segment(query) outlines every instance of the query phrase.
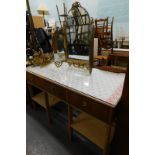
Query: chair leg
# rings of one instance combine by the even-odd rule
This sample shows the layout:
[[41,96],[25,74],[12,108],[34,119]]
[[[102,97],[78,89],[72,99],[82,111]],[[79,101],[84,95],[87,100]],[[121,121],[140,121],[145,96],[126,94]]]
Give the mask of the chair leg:
[[72,114],[73,116],[72,112],[72,108],[68,103],[68,133],[69,139],[69,143],[71,143],[73,136],[73,129],[71,128],[72,118]]
[[46,109],[48,120],[49,126],[51,124],[52,120],[51,119],[51,115],[49,103],[48,95],[45,91],[44,93],[45,99]]

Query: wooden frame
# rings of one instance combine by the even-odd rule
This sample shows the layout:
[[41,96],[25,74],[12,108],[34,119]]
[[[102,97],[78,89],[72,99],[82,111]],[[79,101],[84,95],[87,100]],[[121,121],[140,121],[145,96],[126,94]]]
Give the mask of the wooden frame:
[[70,64],[68,65],[72,65],[73,64],[74,66],[81,67],[86,67],[89,71],[91,73],[93,65],[93,61],[94,55],[93,56],[94,52],[93,54],[94,44],[94,27],[92,24],[91,42],[90,40],[89,49],[89,56],[88,54],[89,60],[85,60],[72,58],[69,58],[68,48],[67,47],[68,43],[67,42],[67,38],[65,38],[66,52],[65,50],[66,55],[65,53],[66,57],[66,61]]

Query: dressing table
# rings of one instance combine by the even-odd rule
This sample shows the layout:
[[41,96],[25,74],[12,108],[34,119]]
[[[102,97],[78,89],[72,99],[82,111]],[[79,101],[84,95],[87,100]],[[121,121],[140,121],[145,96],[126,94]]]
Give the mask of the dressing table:
[[[112,121],[112,117],[114,113],[116,107],[121,97],[121,93],[122,93],[125,74],[121,73],[114,73],[98,70],[100,69],[93,68],[91,74],[86,70],[72,66],[70,66],[66,63],[63,63],[61,67],[57,68],[54,64],[55,63],[51,63],[45,67],[39,67],[41,66],[33,67],[27,67],[26,72],[27,83],[35,86],[47,92],[52,94],[65,101],[69,104],[73,104],[79,108],[96,117],[99,119],[104,121],[108,123]],[[87,102],[86,106],[82,105]]]
[[[69,65],[68,63],[64,62],[60,68],[57,68],[53,62],[44,67],[36,66],[38,67],[27,67],[26,74],[27,84],[34,86],[49,94],[53,95],[60,99],[64,101],[68,104],[69,133],[70,139],[72,135],[72,129],[77,130],[87,137],[99,147],[105,150],[108,144],[107,143],[108,136],[111,129],[111,125],[113,121],[118,103],[120,101],[122,93],[124,83],[125,75],[124,73],[114,73],[93,68],[91,75],[87,69],[74,67]],[[92,117],[90,122],[94,123],[96,129],[92,132],[88,132],[84,129],[80,127],[85,127],[85,124],[79,124],[75,121],[76,122],[74,125],[72,118],[72,114],[71,110],[73,106],[74,107],[80,110],[86,114],[86,119],[90,116]],[[102,122],[106,123],[107,130],[103,130],[104,124],[103,126]],[[103,134],[107,135],[107,138],[103,137],[103,142],[102,139]],[[83,118],[83,113],[80,117],[80,122]],[[99,126],[99,131],[97,130],[97,126]],[[85,128],[89,130],[89,126]],[[97,137],[97,132],[98,134],[98,140]],[[91,133],[96,135],[91,135]],[[96,139],[93,138],[96,137]]]
[[[41,103],[41,99],[35,98],[35,101],[40,102],[47,110],[48,116],[50,112],[49,105],[50,107],[50,99],[48,95],[52,96],[51,99],[55,97],[55,99],[52,104],[58,100],[62,100],[67,104],[68,110],[68,130],[69,140],[72,140],[73,130],[79,133],[88,139],[102,149],[105,155],[108,151],[108,147],[112,139],[114,132],[114,126],[116,110],[118,104],[121,98],[124,84],[125,74],[123,73],[115,73],[101,70],[96,68],[92,68],[93,64],[93,53],[94,30],[93,21],[90,17],[86,9],[81,6],[79,2],[74,2],[65,19],[65,22],[63,27],[64,31],[64,57],[61,52],[57,53],[57,49],[55,48],[56,52],[54,54],[54,61],[43,67],[39,66],[34,67],[30,66],[26,68],[26,78],[28,86],[33,86],[41,90],[43,93],[42,97],[43,97],[44,104]],[[79,112],[77,116],[73,118],[73,109],[77,109]],[[64,12],[66,16],[65,10],[64,6]]]

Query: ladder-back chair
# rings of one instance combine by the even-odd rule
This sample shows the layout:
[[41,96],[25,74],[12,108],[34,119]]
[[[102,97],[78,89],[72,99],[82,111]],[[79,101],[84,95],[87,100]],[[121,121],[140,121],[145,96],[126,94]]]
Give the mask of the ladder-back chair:
[[106,18],[102,19],[96,19],[95,22],[95,37],[99,38],[98,39],[99,49],[98,48],[99,52],[98,55],[101,55],[102,48],[104,50],[110,50],[112,53],[113,49],[113,24],[114,18],[113,16],[111,21],[109,21],[109,17]]

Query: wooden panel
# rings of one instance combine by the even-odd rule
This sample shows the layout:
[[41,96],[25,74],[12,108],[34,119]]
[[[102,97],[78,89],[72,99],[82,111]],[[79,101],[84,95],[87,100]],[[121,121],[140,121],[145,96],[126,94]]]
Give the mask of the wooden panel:
[[115,108],[112,108],[106,105],[96,101],[92,101],[92,108],[91,115],[92,115],[97,118],[107,123],[111,123],[113,121],[115,113]]
[[[110,54],[111,58],[112,56],[115,57],[122,57],[126,58],[127,61],[129,58],[129,53],[128,52],[118,51],[116,52],[115,52],[112,54]],[[119,52],[119,53],[118,54],[118,52]]]
[[126,68],[125,67],[117,66],[98,66],[100,67],[96,67],[96,68],[106,71],[108,71],[116,73],[126,73]]
[[57,85],[52,85],[54,86],[54,90],[53,94],[59,98],[60,98],[65,101],[66,101],[66,89],[62,87]]
[[32,16],[35,29],[36,28],[44,28],[45,27],[44,22],[43,16]]
[[[88,115],[84,113],[81,114],[75,119],[71,125],[71,127],[84,136],[94,143],[102,149],[105,149],[106,147],[106,143],[107,145],[109,131],[110,127],[105,123]],[[112,135],[114,134],[111,134],[110,141],[112,140]],[[114,132],[114,128],[110,131]]]
[[[46,109],[45,96],[44,92],[42,92],[38,94],[33,97],[32,96],[32,100],[36,102],[40,105]],[[56,97],[52,95],[48,95],[49,102],[49,106],[53,106],[54,105],[60,101],[61,100]]]

